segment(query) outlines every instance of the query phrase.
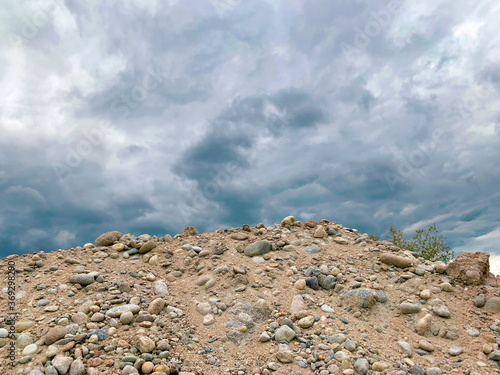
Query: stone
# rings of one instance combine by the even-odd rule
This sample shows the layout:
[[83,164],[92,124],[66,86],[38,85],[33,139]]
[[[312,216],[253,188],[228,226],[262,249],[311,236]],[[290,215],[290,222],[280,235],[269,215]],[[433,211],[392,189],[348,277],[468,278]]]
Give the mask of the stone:
[[361,289],[352,290],[345,293],[344,300],[345,304],[348,306],[360,308],[367,309],[373,306],[377,301],[377,294],[369,289],[359,288]]
[[155,282],[155,295],[167,295],[169,294],[167,285],[164,281],[160,280],[159,280]]
[[292,298],[291,306],[290,307],[290,311],[292,315],[297,315],[302,311],[307,309],[307,305],[306,305],[302,295],[298,294]]
[[91,284],[95,282],[94,274],[90,274],[82,273],[80,274],[72,275],[69,280],[70,283],[79,284],[83,286],[86,286]]
[[22,355],[25,356],[33,354],[37,352],[38,348],[39,347],[35,344],[28,344],[22,351]]
[[298,290],[303,290],[306,286],[306,280],[302,279],[298,279],[294,284],[294,287]]
[[306,247],[305,246],[304,251],[307,253],[312,254],[316,254],[320,252],[320,250],[318,246],[317,245],[314,245]]
[[263,255],[271,251],[271,245],[268,241],[264,240],[249,244],[244,250],[244,254],[247,256],[251,257]]
[[148,337],[139,335],[135,337],[134,344],[141,353],[150,353],[155,349],[155,345],[154,341],[149,338]]
[[163,309],[165,305],[165,300],[162,298],[157,298],[151,302],[148,307],[148,310],[149,314],[158,315]]
[[413,353],[413,351],[411,346],[409,343],[402,341],[398,341],[398,344],[399,346],[408,357],[411,357]]
[[124,375],[128,375],[139,374],[139,371],[134,367],[130,365],[126,365],[122,370],[121,374]]
[[326,231],[323,226],[319,225],[316,229],[313,236],[316,238],[321,238],[328,237],[328,235]]
[[487,300],[484,306],[484,310],[488,312],[496,313],[500,313],[500,297],[494,297],[487,299]]
[[412,314],[419,313],[421,310],[421,305],[419,304],[403,302],[403,303],[400,304],[400,310],[402,314]]
[[157,246],[156,242],[152,241],[149,241],[145,243],[140,247],[139,252],[140,254],[144,254],[152,250]]
[[479,294],[473,301],[474,305],[479,308],[484,306],[486,302],[486,298],[485,294]]
[[430,323],[432,319],[432,315],[430,314],[428,314],[426,315],[420,319],[418,321],[416,325],[416,332],[420,335],[424,335],[428,330],[430,326]]
[[463,353],[464,349],[461,347],[456,346],[452,346],[449,350],[449,354],[452,356],[457,356]]
[[121,237],[121,233],[118,231],[112,231],[110,232],[104,233],[99,236],[95,241],[95,245],[96,247],[105,246],[112,246],[115,241],[119,241]]
[[417,365],[414,365],[410,367],[409,372],[410,374],[415,375],[426,375],[425,372],[422,367],[421,367]]
[[88,316],[85,314],[81,312],[80,312],[73,314],[71,317],[71,321],[77,324],[82,324],[87,322],[88,320]]
[[124,311],[126,312],[122,312],[120,316],[120,322],[123,324],[127,325],[131,323],[134,317],[133,313],[130,311]]
[[296,220],[295,219],[293,216],[288,216],[283,219],[280,225],[282,227],[289,226],[293,226]]
[[298,321],[297,324],[299,327],[304,328],[310,328],[314,323],[314,316],[306,316]]
[[363,358],[358,358],[355,362],[353,367],[357,374],[364,375],[366,375],[368,372],[370,368],[370,365],[367,359]]
[[203,316],[208,314],[211,313],[212,309],[211,304],[207,302],[197,303],[196,309],[202,316],[203,314]]
[[384,371],[386,367],[384,363],[382,362],[374,362],[372,365],[372,370],[378,372],[382,372]]
[[282,326],[276,330],[275,335],[275,341],[280,342],[284,341],[289,342],[290,342],[295,338],[296,334],[294,330],[288,326],[284,325]]
[[304,226],[310,228],[314,228],[319,224],[316,221],[312,220],[308,220],[304,222]]
[[288,350],[289,351],[278,351],[276,355],[276,358],[282,363],[292,363],[294,359],[294,355],[292,351]]
[[308,277],[306,280],[306,285],[310,288],[314,290],[319,290],[320,288],[318,278],[315,276],[311,276],[313,277]]
[[333,275],[329,275],[325,276],[326,275],[320,275],[318,278],[319,285],[323,288],[327,290],[329,290],[334,289],[334,288],[336,284],[336,279]]
[[426,369],[426,375],[442,375],[442,370],[440,368],[436,367],[431,367]]
[[122,243],[119,243],[112,245],[111,249],[118,252],[123,251],[125,249],[125,245]]
[[452,315],[451,314],[448,308],[444,305],[433,306],[432,310],[434,313],[441,317],[448,318]]
[[393,265],[400,268],[404,268],[411,267],[412,265],[412,261],[410,258],[399,256],[393,254],[385,253],[387,254],[383,254],[379,257],[381,262],[389,265]]
[[112,318],[119,318],[123,312],[127,311],[131,311],[133,314],[137,314],[140,310],[140,306],[133,304],[126,304],[124,305],[119,306],[109,309],[106,313],[106,315]]
[[183,237],[194,236],[198,235],[199,232],[198,231],[195,227],[191,226],[186,226],[188,227],[185,227],[183,231],[182,231],[180,235]]
[[19,321],[15,323],[15,331],[18,333],[28,330],[34,326],[35,326],[35,322],[31,321]]
[[432,298],[432,293],[429,289],[425,289],[420,292],[420,298],[424,300],[430,300],[428,299]]
[[210,325],[214,323],[215,319],[213,315],[212,314],[208,314],[203,317],[203,324],[206,325]]
[[66,328],[61,326],[56,326],[52,328],[44,335],[44,341],[45,345],[50,345],[55,342],[62,338],[68,333]]
[[488,359],[491,360],[496,361],[500,361],[500,350],[495,350],[488,355]]
[[69,357],[59,356],[57,356],[51,360],[52,366],[57,370],[59,374],[67,374],[71,365],[73,361],[73,359]]
[[86,373],[84,364],[83,363],[80,359],[75,359],[71,364],[69,372],[69,375],[82,375]]
[[152,372],[154,368],[154,364],[151,362],[146,362],[142,365],[141,370],[144,374],[148,374]]
[[484,284],[489,275],[489,260],[490,254],[482,252],[466,252],[459,255],[451,262],[446,265],[446,274],[453,277],[456,280],[468,285],[479,285]]

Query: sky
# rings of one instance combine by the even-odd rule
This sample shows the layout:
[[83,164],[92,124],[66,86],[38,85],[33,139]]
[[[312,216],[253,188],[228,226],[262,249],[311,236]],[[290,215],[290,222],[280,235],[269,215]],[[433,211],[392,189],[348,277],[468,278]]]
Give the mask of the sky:
[[417,2],[365,0],[259,0],[121,1],[5,0],[0,7],[0,255],[72,248],[94,240],[99,234],[112,230],[135,234],[174,235],[190,224],[201,232],[240,226],[279,223],[284,216],[294,215],[298,221],[327,219],[385,239],[391,224],[409,233],[434,223],[455,252],[487,251],[500,262],[500,113],[498,103],[500,92],[500,5],[497,1],[427,0]]

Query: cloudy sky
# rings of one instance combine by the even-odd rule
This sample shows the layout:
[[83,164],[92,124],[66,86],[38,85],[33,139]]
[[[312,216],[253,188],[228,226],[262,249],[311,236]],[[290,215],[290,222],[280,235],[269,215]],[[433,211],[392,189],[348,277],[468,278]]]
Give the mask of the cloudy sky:
[[263,222],[269,226],[290,214],[300,220],[325,218],[385,238],[391,225],[409,231],[434,223],[456,251],[487,251],[500,255],[500,115],[498,103],[500,91],[500,5],[497,1],[427,0],[418,2],[357,0],[203,0],[41,1],[6,0],[0,3],[0,255],[69,248],[93,241],[102,232],[119,229],[122,233],[177,234],[188,224],[205,231]]

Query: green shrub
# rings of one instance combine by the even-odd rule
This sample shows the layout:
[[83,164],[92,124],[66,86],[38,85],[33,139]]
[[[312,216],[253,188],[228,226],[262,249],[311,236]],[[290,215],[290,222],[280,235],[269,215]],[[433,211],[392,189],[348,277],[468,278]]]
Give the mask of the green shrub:
[[411,239],[405,239],[403,231],[397,229],[393,226],[391,226],[388,240],[398,247],[415,253],[419,256],[431,261],[439,261],[448,262],[454,258],[454,252],[445,243],[446,237],[439,235],[435,224],[429,226],[426,230],[422,229],[418,229]]

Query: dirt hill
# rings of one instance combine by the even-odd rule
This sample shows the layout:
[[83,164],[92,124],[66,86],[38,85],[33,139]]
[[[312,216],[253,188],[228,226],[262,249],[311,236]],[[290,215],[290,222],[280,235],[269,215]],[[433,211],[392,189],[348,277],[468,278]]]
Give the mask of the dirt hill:
[[371,241],[367,235],[325,220],[300,222],[288,216],[282,223],[267,228],[262,224],[200,234],[192,226],[175,236],[123,235],[116,231],[103,234],[94,243],[71,249],[8,257],[0,261],[1,271],[0,367],[4,374],[58,375],[103,374],[288,374],[489,374],[500,373],[500,279],[489,273],[488,253],[465,253],[448,265],[426,261],[385,241]]

